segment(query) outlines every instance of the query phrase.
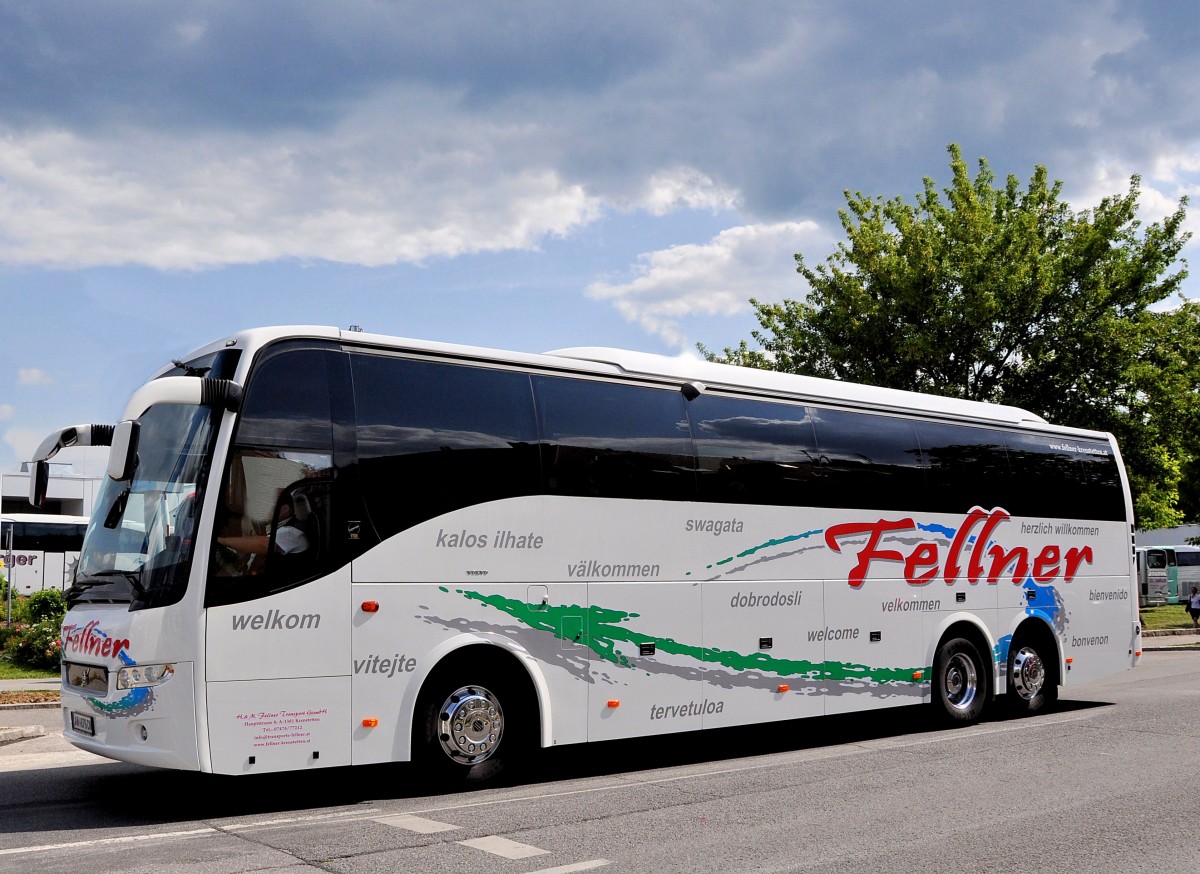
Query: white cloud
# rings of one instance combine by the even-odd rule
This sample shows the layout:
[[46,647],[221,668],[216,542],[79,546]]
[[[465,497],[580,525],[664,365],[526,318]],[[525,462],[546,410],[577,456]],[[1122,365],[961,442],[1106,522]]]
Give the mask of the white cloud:
[[803,281],[795,271],[794,253],[829,248],[829,238],[814,222],[784,222],[766,225],[752,225],[726,229],[704,245],[679,245],[640,256],[635,278],[625,283],[596,282],[586,290],[591,298],[611,301],[622,315],[681,350],[691,344],[681,323],[690,315],[731,315],[749,310],[750,297],[763,301],[802,297],[805,291]]
[[[552,4],[515,3],[504,23],[450,6],[432,11],[369,2],[268,17],[249,4],[223,4],[183,15],[169,8],[97,13],[95,32],[80,42],[76,14],[47,5],[34,15],[0,14],[14,34],[0,114],[0,263],[61,267],[134,264],[177,271],[296,258],[376,266],[511,250],[536,250],[549,238],[574,234],[610,211],[643,211],[657,217],[684,210],[735,211],[747,225],[807,215],[831,221],[845,189],[903,197],[919,192],[922,176],[945,177],[944,146],[957,140],[970,160],[985,154],[999,173],[1028,175],[1035,162],[1082,188],[1098,154],[1166,176],[1200,164],[1193,131],[1200,118],[1193,87],[1196,51],[1183,39],[1199,12],[1121,4],[969,3],[948,11],[931,4],[871,8],[817,0],[810,4],[764,3],[752,13],[719,4],[694,4],[685,16],[644,4],[581,8],[564,17]],[[128,44],[145,47],[130,59]]]
[[189,269],[290,258],[319,259],[373,266],[513,248],[534,248],[546,235],[562,235],[600,215],[600,202],[550,169],[511,163],[495,156],[496,140],[528,138],[532,133],[475,126],[435,134],[418,124],[396,124],[345,137],[311,134],[272,138],[213,137],[184,142],[137,130],[122,131],[120,144],[59,131],[7,136],[0,143],[0,261],[77,267],[137,263],[163,269]]
[[739,198],[737,192],[724,188],[702,173],[692,168],[681,167],[657,173],[650,177],[637,198],[636,206],[643,208],[653,215],[662,216],[682,208],[718,211],[737,209]]
[[[1150,163],[1150,170],[1142,175],[1139,189],[1138,218],[1144,228],[1153,223],[1161,223],[1178,209],[1180,197],[1188,196],[1193,202],[1185,210],[1183,230],[1193,235],[1180,251],[1180,257],[1191,261],[1200,256],[1200,217],[1195,210],[1197,195],[1200,191],[1200,153],[1173,150],[1160,152]],[[1139,172],[1128,163],[1111,160],[1097,160],[1090,165],[1090,175],[1081,175],[1074,190],[1064,190],[1064,196],[1073,211],[1093,209],[1106,197],[1121,196],[1128,190],[1130,179]],[[1159,306],[1174,306],[1178,301],[1170,298]],[[1171,272],[1175,272],[1183,266],[1177,263]],[[1188,289],[1186,285],[1183,290],[1185,296]]]
[[9,404],[0,404],[0,421],[10,420],[14,412],[14,407]]
[[[644,210],[657,217],[683,209],[733,209],[738,195],[694,168],[679,165],[653,172],[630,192],[618,185],[604,198],[569,180],[539,155],[549,134],[542,125],[469,118],[437,109],[446,96],[398,88],[357,108],[336,131],[297,132],[253,138],[224,134],[179,141],[159,132],[132,129],[86,138],[66,130],[11,133],[0,144],[0,261],[16,264],[82,267],[136,263],[167,270],[190,270],[284,259],[323,260],[369,266],[421,262],[479,252],[536,249],[546,237],[565,236],[599,218],[607,210]],[[426,105],[425,115],[414,118],[404,111],[410,102]]]
[[42,386],[52,384],[54,381],[51,375],[47,372],[38,368],[20,368],[18,374],[18,385],[25,386]]

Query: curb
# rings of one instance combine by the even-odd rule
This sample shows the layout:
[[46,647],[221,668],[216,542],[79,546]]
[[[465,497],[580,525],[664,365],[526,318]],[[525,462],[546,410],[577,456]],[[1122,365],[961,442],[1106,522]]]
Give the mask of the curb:
[[45,736],[47,732],[44,726],[38,725],[28,725],[5,728],[0,728],[0,745],[3,745],[27,739]]
[[18,710],[58,709],[61,705],[60,701],[52,701],[48,702],[26,703],[0,704],[0,712],[4,712]]

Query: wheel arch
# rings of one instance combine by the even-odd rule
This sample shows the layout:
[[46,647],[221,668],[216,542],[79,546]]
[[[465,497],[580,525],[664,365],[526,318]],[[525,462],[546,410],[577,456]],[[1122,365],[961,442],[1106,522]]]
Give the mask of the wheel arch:
[[444,641],[431,651],[423,666],[416,671],[403,696],[401,712],[408,716],[397,729],[396,749],[406,753],[402,760],[413,761],[415,752],[413,748],[416,724],[420,717],[418,704],[431,679],[436,677],[442,671],[475,659],[488,659],[491,667],[503,664],[503,670],[520,681],[538,711],[534,715],[538,722],[538,744],[543,747],[549,745],[552,734],[551,708],[548,684],[536,660],[524,649],[503,636],[483,634],[464,634]]

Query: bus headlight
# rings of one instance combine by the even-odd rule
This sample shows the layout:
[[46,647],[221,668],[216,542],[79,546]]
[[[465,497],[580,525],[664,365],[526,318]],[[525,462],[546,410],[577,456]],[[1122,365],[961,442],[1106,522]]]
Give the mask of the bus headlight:
[[175,668],[173,664],[151,664],[124,667],[117,672],[116,683],[116,689],[121,690],[146,687],[158,685],[168,680],[173,676]]

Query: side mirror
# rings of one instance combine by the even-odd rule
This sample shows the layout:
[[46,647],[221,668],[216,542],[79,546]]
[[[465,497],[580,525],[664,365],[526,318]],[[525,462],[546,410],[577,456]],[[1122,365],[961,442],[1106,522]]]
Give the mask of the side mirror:
[[32,505],[39,508],[45,506],[49,476],[48,460],[58,453],[63,448],[75,446],[109,446],[111,442],[114,426],[99,424],[82,424],[55,431],[42,441],[31,460],[33,465],[30,478],[29,500]]
[[117,481],[131,480],[136,467],[138,442],[141,424],[132,420],[126,420],[116,424],[113,433],[107,471],[110,478]]
[[41,508],[45,506],[47,494],[50,468],[48,462],[44,460],[34,462],[30,475],[30,481],[29,502],[35,507]]

